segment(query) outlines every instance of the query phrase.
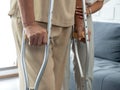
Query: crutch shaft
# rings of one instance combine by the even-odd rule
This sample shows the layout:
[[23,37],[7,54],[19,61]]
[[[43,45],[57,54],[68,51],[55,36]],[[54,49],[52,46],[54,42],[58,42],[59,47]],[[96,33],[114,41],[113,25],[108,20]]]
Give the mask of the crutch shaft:
[[84,78],[84,75],[82,67],[78,53],[77,40],[74,39],[74,44],[75,54],[78,65],[80,73],[81,78]]
[[88,32],[89,34],[88,30],[88,26],[87,17],[86,8],[86,4],[85,0],[82,0],[83,12],[84,22],[85,34],[86,48],[86,62],[85,66],[86,64],[85,71],[85,79],[84,83],[85,81],[85,86],[84,90],[87,90],[87,83],[88,85],[87,77],[88,73],[89,61],[89,38],[88,34],[89,36]]
[[21,65],[23,73],[25,84],[25,90],[29,90],[29,82],[26,68],[25,57],[25,42],[26,44],[25,39],[25,33],[23,29],[22,41],[21,50]]

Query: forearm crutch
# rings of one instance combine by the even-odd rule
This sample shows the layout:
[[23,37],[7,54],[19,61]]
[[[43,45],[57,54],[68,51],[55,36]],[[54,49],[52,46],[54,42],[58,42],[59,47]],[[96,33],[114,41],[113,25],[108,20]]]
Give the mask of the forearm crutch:
[[46,45],[45,46],[45,50],[43,62],[40,69],[37,77],[34,85],[33,89],[30,89],[29,84],[29,82],[26,68],[25,57],[25,42],[26,44],[25,39],[25,34],[23,29],[23,32],[22,42],[21,53],[21,62],[23,73],[25,84],[25,90],[38,90],[38,89],[40,82],[41,79],[45,70],[48,60],[49,49],[50,39],[51,30],[52,24],[52,13],[54,4],[54,0],[50,0],[49,10],[48,21],[47,29],[48,33],[48,40]]
[[87,78],[89,65],[89,54],[90,40],[88,28],[87,16],[86,9],[86,4],[85,0],[82,0],[83,12],[84,26],[85,31],[85,35],[86,49],[86,62],[85,66],[86,64],[85,69],[85,90],[87,90],[88,81]]
[[78,42],[74,37],[74,41],[73,39],[74,43],[75,53],[78,65],[80,73],[82,80],[85,80],[83,82],[85,86],[85,88],[83,89],[87,90],[87,85],[86,87],[87,83],[86,76],[88,73],[88,69],[89,65],[88,67],[89,63],[89,39],[88,32],[89,34],[88,29],[87,17],[86,8],[86,4],[85,0],[82,0],[83,14],[84,27],[85,31],[85,36],[86,50],[86,62],[85,66],[86,64],[85,71],[86,72],[84,75],[83,71],[80,60],[78,53],[78,49],[77,42]]

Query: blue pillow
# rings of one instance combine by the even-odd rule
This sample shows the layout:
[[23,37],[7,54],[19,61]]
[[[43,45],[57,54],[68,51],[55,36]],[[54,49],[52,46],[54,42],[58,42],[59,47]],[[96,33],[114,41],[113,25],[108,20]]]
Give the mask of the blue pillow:
[[95,52],[95,56],[98,57],[111,60],[114,61],[120,61],[120,24],[118,23],[114,23],[98,22],[94,22],[93,27],[94,25],[94,40]]

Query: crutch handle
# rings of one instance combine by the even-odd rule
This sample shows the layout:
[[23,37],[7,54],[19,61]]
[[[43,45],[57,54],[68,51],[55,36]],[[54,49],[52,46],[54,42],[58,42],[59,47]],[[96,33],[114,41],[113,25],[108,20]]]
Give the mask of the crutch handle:
[[[73,32],[72,34],[73,38],[77,39],[78,41],[79,39],[77,32]],[[80,41],[84,43],[86,43],[85,38],[81,38],[81,40]],[[84,35],[84,31],[82,31],[82,35]]]

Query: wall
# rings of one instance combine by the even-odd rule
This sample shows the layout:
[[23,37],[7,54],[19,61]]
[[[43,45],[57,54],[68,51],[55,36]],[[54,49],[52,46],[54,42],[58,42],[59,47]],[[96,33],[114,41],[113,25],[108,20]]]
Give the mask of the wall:
[[111,22],[120,23],[120,0],[111,0],[106,3],[104,5],[100,11],[99,11],[94,14],[93,15],[93,21],[98,21]]

